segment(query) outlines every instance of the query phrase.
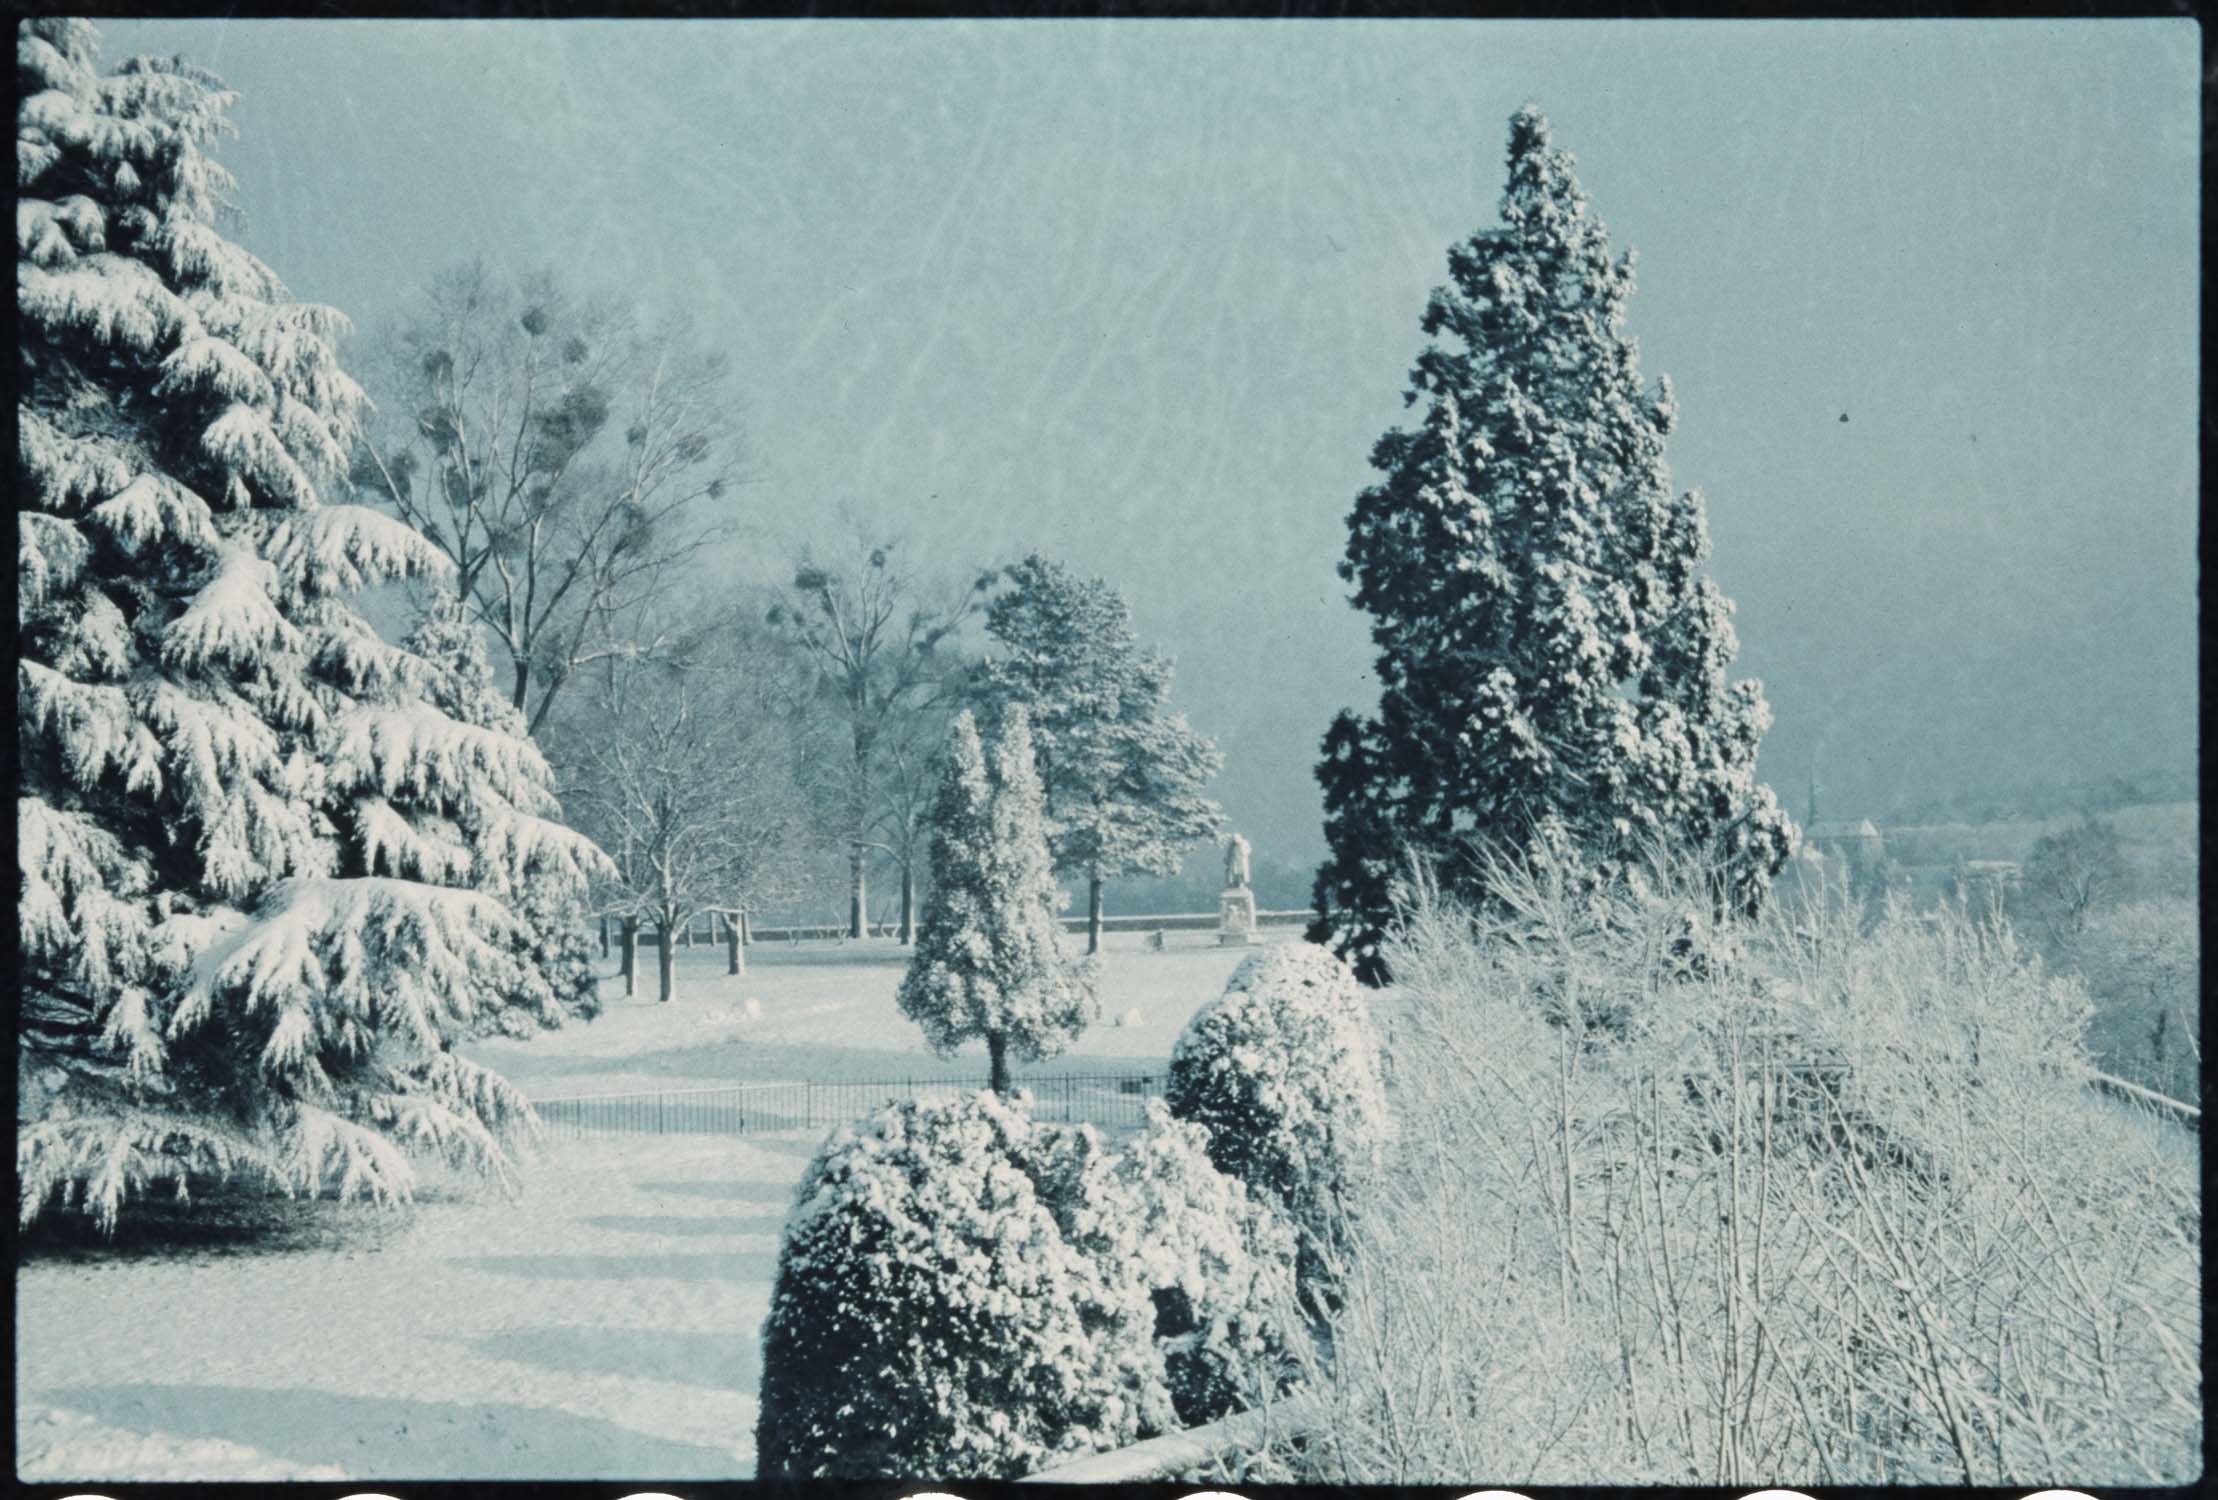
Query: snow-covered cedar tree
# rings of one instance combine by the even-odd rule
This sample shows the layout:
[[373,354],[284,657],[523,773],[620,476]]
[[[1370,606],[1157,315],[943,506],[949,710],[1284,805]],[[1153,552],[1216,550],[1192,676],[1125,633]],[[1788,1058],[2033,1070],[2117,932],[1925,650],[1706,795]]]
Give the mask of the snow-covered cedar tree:
[[1727,677],[1737,646],[1727,601],[1702,571],[1710,548],[1701,496],[1673,490],[1663,448],[1677,410],[1668,380],[1647,388],[1623,317],[1634,286],[1632,254],[1612,259],[1607,235],[1536,107],[1512,117],[1501,222],[1449,250],[1450,284],[1434,290],[1421,323],[1426,339],[1404,395],[1422,419],[1384,434],[1370,456],[1382,479],[1356,498],[1340,572],[1371,621],[1381,693],[1375,716],[1342,712],[1325,735],[1320,765],[1330,854],[1315,883],[1316,941],[1329,941],[1372,984],[1384,979],[1377,946],[1392,912],[1394,880],[1412,856],[1427,859],[1458,898],[1484,903],[1482,863],[1466,856],[1474,840],[1576,865],[1583,882],[1608,879],[1657,842],[1702,852],[1718,864],[1721,908],[1753,909],[1793,847],[1792,825],[1754,773],[1758,743],[1771,718],[1759,684]]
[[897,993],[901,1011],[921,1027],[931,1048],[944,1057],[971,1040],[983,1039],[989,1049],[991,1087],[999,1094],[1009,1093],[1009,1058],[1032,1062],[1059,1053],[1098,1016],[1095,974],[1090,961],[1068,962],[1061,953],[1058,908],[1063,898],[1051,868],[1040,786],[1026,712],[1020,703],[1006,711],[989,763],[972,714],[957,717],[931,816],[931,881],[912,959]]
[[1380,1049],[1362,988],[1347,963],[1316,944],[1292,943],[1271,946],[1243,961],[1221,995],[1195,1013],[1174,1045],[1165,1096],[1171,1113],[1206,1130],[1211,1161],[1266,1202],[1283,1209],[1301,1232],[1304,1288],[1316,1286],[1318,1273],[1344,1246],[1353,1215],[1379,1168],[1389,1131]]
[[1112,586],[1035,554],[1003,570],[1007,587],[987,608],[987,631],[999,650],[980,665],[977,692],[991,712],[1015,702],[1027,707],[1046,798],[1051,848],[1058,873],[1085,880],[1088,893],[1088,953],[1100,950],[1104,882],[1123,875],[1175,875],[1186,847],[1219,835],[1222,811],[1202,793],[1224,760],[1214,746],[1168,708],[1173,661],[1139,647],[1126,602]]
[[19,1212],[26,1223],[54,1202],[81,1202],[106,1226],[148,1182],[244,1168],[283,1188],[399,1198],[410,1190],[412,1149],[505,1172],[504,1134],[532,1118],[520,1093],[451,1050],[519,996],[544,1013],[544,981],[524,973],[516,919],[472,874],[500,861],[541,859],[581,870],[598,852],[551,819],[547,769],[528,740],[454,720],[429,701],[436,673],[417,656],[381,641],[348,602],[368,584],[439,574],[437,553],[395,519],[325,499],[343,475],[362,393],[336,361],[338,313],[292,300],[274,274],[213,227],[229,177],[203,153],[232,99],[212,77],[177,60],[134,60],[102,73],[95,29],[80,19],[33,18],[18,25],[18,211]]
[[1181,1427],[1214,1421],[1282,1389],[1294,1364],[1292,1341],[1302,1336],[1295,1292],[1296,1236],[1287,1219],[1210,1161],[1207,1134],[1200,1126],[1174,1119],[1160,1100],[1148,1101],[1148,1128],[1125,1151],[1105,1153],[1091,1126],[1063,1132],[1037,1153],[1043,1164],[1036,1174],[1067,1241],[1104,1268],[1104,1276],[1143,1286],[1154,1307],[1153,1332],[1164,1384]]
[[[478,854],[473,883],[508,906],[520,925],[514,941],[526,988],[507,1003],[486,1008],[481,1023],[510,1035],[524,1034],[537,1025],[558,1025],[565,1017],[591,1018],[599,1012],[598,983],[592,948],[587,936],[586,887],[574,863],[560,850],[533,843],[513,844],[500,840],[495,829],[464,829],[465,839]],[[437,669],[426,698],[453,721],[515,738],[528,735],[524,715],[497,688],[479,630],[458,598],[444,591],[432,594],[402,645]],[[548,816],[560,815],[551,797],[539,810]]]
[[1121,1446],[1167,1425],[1168,1409],[1150,1336],[1153,1309],[1136,1279],[1109,1276],[1065,1240],[1029,1169],[1039,1131],[1022,1108],[986,1091],[953,1102],[899,1102],[831,1136],[803,1177],[786,1228],[763,1339],[756,1464],[759,1478],[1016,1478],[1062,1456]]

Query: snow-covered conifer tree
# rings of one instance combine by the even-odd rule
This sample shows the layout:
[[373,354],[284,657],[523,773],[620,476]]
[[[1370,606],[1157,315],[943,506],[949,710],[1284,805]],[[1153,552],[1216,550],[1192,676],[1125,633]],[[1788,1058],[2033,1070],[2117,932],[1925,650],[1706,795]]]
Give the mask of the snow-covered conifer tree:
[[1003,571],[1009,587],[988,606],[987,632],[1003,649],[979,668],[980,694],[992,706],[1016,702],[1027,706],[1045,791],[1055,868],[1088,881],[1088,952],[1099,951],[1105,880],[1123,875],[1176,873],[1185,848],[1218,835],[1223,813],[1202,791],[1222,765],[1222,754],[1167,705],[1173,668],[1169,657],[1140,649],[1126,602],[1106,581],[1081,577],[1064,565],[1034,554]]
[[923,1028],[929,1045],[943,1056],[975,1038],[988,1045],[992,1088],[1008,1093],[1010,1053],[1027,1062],[1059,1053],[1099,1012],[1092,969],[1085,963],[1068,963],[1061,954],[1056,912],[1062,898],[1051,868],[1043,803],[1026,711],[1016,704],[1004,715],[990,764],[970,712],[957,717],[932,814],[931,879],[914,954],[897,995],[902,1011]]
[[1372,620],[1382,698],[1376,716],[1339,715],[1326,735],[1321,765],[1331,855],[1317,879],[1318,930],[1374,982],[1395,872],[1412,853],[1438,861],[1444,885],[1483,898],[1483,861],[1466,856],[1473,838],[1577,865],[1584,879],[1605,877],[1654,841],[1706,851],[1725,873],[1721,904],[1752,908],[1791,850],[1792,825],[1753,773],[1758,742],[1771,717],[1758,683],[1727,678],[1736,647],[1728,602],[1701,571],[1709,549],[1701,496],[1672,490],[1663,448],[1677,411],[1668,380],[1651,392],[1621,322],[1634,287],[1632,255],[1611,259],[1607,235],[1536,107],[1512,117],[1502,223],[1450,249],[1451,284],[1432,293],[1406,400],[1424,407],[1419,424],[1387,432],[1370,457],[1384,478],[1356,499],[1341,573]]
[[325,1185],[390,1200],[409,1191],[408,1149],[434,1149],[500,1172],[504,1130],[530,1120],[521,1095],[451,1049],[525,989],[513,914],[471,880],[488,849],[579,866],[595,851],[541,813],[549,774],[528,740],[454,720],[425,700],[435,675],[419,657],[381,641],[348,603],[371,582],[438,574],[438,554],[405,525],[367,509],[327,503],[343,475],[362,395],[335,358],[338,313],[292,300],[274,274],[214,228],[228,176],[204,152],[232,100],[213,77],[178,60],[133,60],[103,74],[94,29],[81,19],[23,21],[18,34],[19,582],[19,1213],[27,1221],[58,1199],[79,1199],[107,1224],[148,1181],[244,1167],[291,1191]]
[[[590,1018],[599,1011],[598,982],[587,932],[586,885],[564,850],[543,845],[512,846],[486,830],[468,830],[479,859],[474,883],[509,906],[521,925],[515,939],[524,989],[508,1004],[488,1008],[483,1022],[513,1035],[536,1024],[557,1025],[567,1016]],[[460,599],[443,591],[430,598],[402,647],[437,668],[427,699],[453,721],[517,738],[529,734],[523,714],[497,687],[479,630]],[[557,817],[561,809],[551,793],[534,797],[535,809],[542,816]]]

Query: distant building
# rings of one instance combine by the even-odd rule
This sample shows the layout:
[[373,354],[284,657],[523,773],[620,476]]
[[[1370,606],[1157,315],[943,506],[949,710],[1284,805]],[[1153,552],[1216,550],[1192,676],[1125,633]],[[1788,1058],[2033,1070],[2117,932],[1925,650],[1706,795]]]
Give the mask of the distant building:
[[1803,829],[1804,845],[1828,859],[1840,859],[1852,869],[1867,870],[1875,868],[1885,860],[1884,836],[1870,819],[1848,820],[1812,821]]
[[1809,767],[1806,817],[1802,830],[1804,850],[1844,867],[1858,877],[1863,877],[1878,869],[1885,861],[1885,845],[1880,831],[1869,819],[1847,820],[1824,820],[1819,817],[1818,784],[1814,754]]

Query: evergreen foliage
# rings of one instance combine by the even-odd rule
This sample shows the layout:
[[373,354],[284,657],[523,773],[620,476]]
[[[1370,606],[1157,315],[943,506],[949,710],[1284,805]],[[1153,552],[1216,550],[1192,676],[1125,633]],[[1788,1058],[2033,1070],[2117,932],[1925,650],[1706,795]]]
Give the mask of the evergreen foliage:
[[1235,971],[1222,995],[1195,1013],[1173,1047],[1166,1097],[1171,1114],[1206,1129],[1210,1158],[1219,1169],[1286,1214],[1303,1233],[1302,1283],[1315,1289],[1331,1257],[1344,1249],[1360,1200],[1376,1175],[1390,1131],[1379,1046],[1362,990],[1348,965],[1319,945],[1287,942],[1252,955]]
[[1144,1287],[1154,1306],[1154,1333],[1163,1382],[1181,1427],[1218,1420],[1283,1387],[1300,1325],[1295,1298],[1296,1232],[1275,1207],[1213,1164],[1205,1129],[1173,1118],[1161,1100],[1150,1100],[1146,1131],[1120,1154],[1103,1153],[1090,1127],[1062,1135],[1042,1179],[1068,1243]]
[[1110,1153],[1092,1129],[1036,1125],[1023,1106],[987,1091],[946,1103],[899,1102],[833,1135],[805,1173],[788,1220],[764,1340],[756,1473],[767,1478],[1013,1478],[1062,1458],[1119,1447],[1225,1411],[1283,1370],[1291,1256],[1290,1231],[1207,1163],[1195,1131],[1156,1113],[1150,1133],[1129,1152]]
[[987,609],[987,631],[1002,650],[979,668],[979,696],[994,709],[1018,702],[1027,707],[1045,793],[1055,867],[1059,873],[1083,877],[1089,885],[1089,951],[1098,951],[1102,886],[1110,877],[1175,874],[1185,848],[1218,835],[1223,813],[1202,791],[1222,765],[1222,755],[1167,706],[1173,667],[1169,657],[1140,649],[1125,600],[1104,580],[1081,577],[1063,565],[1034,554],[1004,570],[1008,587]]
[[343,473],[362,394],[336,362],[337,312],[293,301],[273,273],[214,228],[229,177],[204,153],[233,99],[211,76],[178,60],[133,59],[104,74],[88,22],[37,17],[19,25],[18,206],[19,1213],[26,1223],[57,1200],[80,1201],[106,1226],[148,1182],[246,1167],[283,1189],[404,1197],[414,1148],[505,1172],[504,1134],[531,1121],[523,1096],[451,1049],[514,1005],[543,1016],[553,1000],[514,915],[480,884],[485,873],[539,864],[579,878],[598,852],[554,821],[547,769],[527,739],[450,717],[435,706],[439,669],[382,641],[349,607],[349,595],[376,581],[439,576],[437,552],[391,517],[325,500]]
[[1634,287],[1632,255],[1611,259],[1606,232],[1535,107],[1512,117],[1502,221],[1449,251],[1450,284],[1432,293],[1405,401],[1422,405],[1422,420],[1381,437],[1370,459],[1383,478],[1356,499],[1341,574],[1372,621],[1381,696],[1375,717],[1342,712],[1327,732],[1320,767],[1331,856],[1315,882],[1320,924],[1310,935],[1352,958],[1368,983],[1383,979],[1378,943],[1390,916],[1394,875],[1413,855],[1432,863],[1451,892],[1483,898],[1482,869],[1464,847],[1474,836],[1521,849],[1528,860],[1574,867],[1589,884],[1622,872],[1646,842],[1717,851],[1721,905],[1752,910],[1792,848],[1792,825],[1753,774],[1758,742],[1770,718],[1759,684],[1726,676],[1737,647],[1728,602],[1701,572],[1710,547],[1699,493],[1673,493],[1663,448],[1677,411],[1668,381],[1649,391],[1621,322]]
[[[558,1026],[566,1016],[588,1020],[599,1013],[598,977],[587,932],[586,885],[573,864],[539,846],[510,847],[485,837],[485,830],[465,830],[466,840],[480,849],[478,868],[472,872],[477,887],[507,904],[520,925],[515,941],[524,989],[505,1004],[488,1008],[483,1023],[508,1035],[527,1034],[533,1023]],[[436,668],[426,699],[453,721],[517,738],[528,736],[524,714],[497,688],[479,631],[460,599],[443,592],[429,599],[402,647]]]
[[897,994],[902,1012],[920,1025],[932,1050],[945,1056],[972,1039],[988,1043],[993,1090],[1009,1092],[1008,1058],[1036,1061],[1061,1051],[1099,1015],[1091,964],[1062,957],[1056,912],[1063,899],[1050,866],[1042,795],[1025,708],[1011,705],[989,757],[968,711],[957,717],[931,816],[932,876],[913,957]]

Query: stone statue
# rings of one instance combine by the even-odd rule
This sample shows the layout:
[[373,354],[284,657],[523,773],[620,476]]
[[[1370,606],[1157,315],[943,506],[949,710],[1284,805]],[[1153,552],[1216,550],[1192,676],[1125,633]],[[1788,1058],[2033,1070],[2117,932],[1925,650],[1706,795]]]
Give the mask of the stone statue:
[[1227,843],[1225,855],[1225,887],[1221,894],[1219,941],[1221,945],[1248,945],[1257,942],[1258,917],[1254,893],[1250,888],[1250,845],[1245,838],[1235,833]]
[[1242,836],[1234,832],[1227,844],[1225,862],[1225,888],[1229,890],[1248,888],[1250,882],[1250,843]]

